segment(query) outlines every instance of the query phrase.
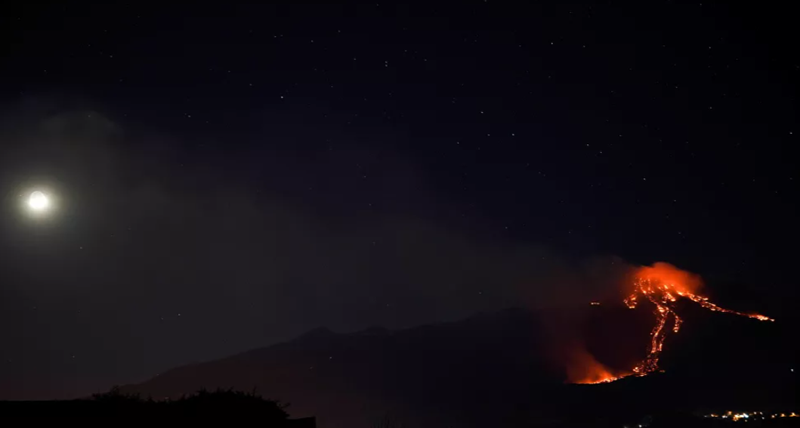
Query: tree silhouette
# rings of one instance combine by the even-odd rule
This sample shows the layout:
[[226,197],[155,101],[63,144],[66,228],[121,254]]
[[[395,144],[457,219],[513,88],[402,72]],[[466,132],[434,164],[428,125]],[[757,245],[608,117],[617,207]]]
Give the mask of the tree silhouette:
[[113,387],[109,392],[98,394],[94,394],[88,402],[92,405],[92,410],[98,413],[111,413],[119,415],[129,413],[152,416],[160,415],[240,417],[244,416],[256,418],[260,423],[266,423],[285,422],[289,416],[285,409],[289,406],[276,400],[264,399],[254,391],[249,393],[239,391],[218,389],[214,391],[201,390],[193,394],[184,396],[176,400],[155,401],[150,398],[145,400],[136,394],[125,394],[117,387]]

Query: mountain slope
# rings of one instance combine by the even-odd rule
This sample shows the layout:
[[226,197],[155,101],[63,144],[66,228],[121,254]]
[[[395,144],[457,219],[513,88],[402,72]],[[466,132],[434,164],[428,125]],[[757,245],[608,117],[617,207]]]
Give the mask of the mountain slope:
[[[697,408],[740,401],[748,403],[759,397],[786,397],[793,392],[784,384],[793,380],[775,377],[784,368],[766,347],[773,339],[770,326],[717,314],[689,311],[684,336],[670,340],[662,362],[668,373],[641,378],[632,378],[606,385],[565,385],[563,371],[554,367],[542,320],[536,314],[518,308],[495,313],[478,315],[464,320],[397,331],[374,328],[351,334],[337,334],[325,329],[313,330],[295,340],[247,352],[219,360],[176,368],[141,384],[124,386],[123,391],[140,393],[154,398],[175,397],[204,388],[229,388],[248,391],[255,389],[264,396],[292,403],[289,410],[293,417],[316,415],[322,428],[367,427],[387,415],[410,426],[525,426],[521,421],[542,421],[582,416],[591,419],[601,412],[609,414]],[[619,319],[606,330],[625,332],[622,326],[640,320],[642,315],[629,310],[614,318],[617,309],[600,309],[588,318],[591,328],[608,319]],[[763,348],[765,352],[741,352],[742,342]],[[739,379],[727,375],[732,367],[750,374]],[[619,346],[609,341],[611,352]]]
[[[508,310],[499,313],[480,315],[459,322],[425,326],[394,332],[375,328],[352,334],[338,334],[322,329],[312,331],[292,341],[244,353],[220,360],[176,368],[138,385],[124,386],[124,391],[141,393],[155,398],[174,397],[203,388],[231,388],[249,391],[255,389],[263,395],[292,403],[290,410],[293,416],[317,415],[325,426],[362,426],[389,413],[406,420],[420,414],[427,420],[450,415],[450,411],[470,407],[492,399],[490,390],[527,389],[531,377],[557,382],[544,369],[536,319],[532,313],[522,310]],[[337,425],[324,424],[326,420]]]

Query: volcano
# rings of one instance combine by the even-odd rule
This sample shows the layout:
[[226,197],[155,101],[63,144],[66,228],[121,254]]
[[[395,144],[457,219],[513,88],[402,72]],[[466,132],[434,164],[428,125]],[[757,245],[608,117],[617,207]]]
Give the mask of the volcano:
[[[778,352],[782,332],[772,323],[751,323],[737,317],[689,308],[683,316],[694,325],[691,333],[679,336],[680,343],[662,353],[662,364],[668,371],[643,378],[632,377],[604,385],[568,385],[565,371],[553,357],[551,335],[547,331],[548,314],[519,309],[477,315],[463,320],[395,331],[378,328],[343,335],[319,328],[290,341],[213,361],[175,368],[140,384],[123,386],[122,391],[159,399],[176,397],[202,389],[230,388],[248,391],[255,390],[263,396],[291,403],[289,410],[293,417],[317,416],[321,427],[371,427],[388,418],[408,426],[530,426],[547,420],[558,426],[558,421],[595,420],[601,416],[615,418],[666,409],[691,411],[705,407],[730,404],[771,405],[785,401],[795,403],[796,379],[789,371],[791,357]],[[637,316],[639,309],[593,307],[592,326],[605,319],[614,319],[612,312]],[[603,341],[595,341],[593,355],[614,354],[613,349],[601,349]]]

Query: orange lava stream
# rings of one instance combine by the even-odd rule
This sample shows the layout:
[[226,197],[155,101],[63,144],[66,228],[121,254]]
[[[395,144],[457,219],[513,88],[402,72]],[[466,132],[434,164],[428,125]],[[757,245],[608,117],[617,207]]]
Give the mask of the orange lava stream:
[[[690,291],[691,285],[688,280],[671,282],[670,278],[691,278],[670,265],[662,264],[657,264],[652,268],[644,268],[643,272],[655,272],[657,275],[637,277],[634,283],[635,291],[623,301],[631,309],[636,307],[641,299],[645,299],[653,304],[657,322],[651,331],[651,340],[646,357],[634,366],[631,373],[616,376],[611,374],[608,369],[592,370],[593,375],[588,377],[577,383],[588,384],[608,383],[629,376],[645,376],[658,370],[658,363],[667,336],[670,332],[677,333],[680,329],[682,320],[675,310],[675,304],[679,297],[686,298],[711,311],[727,313],[763,321],[774,321],[774,319],[758,314],[748,314],[720,307],[709,301],[707,297],[695,294]],[[672,321],[672,328],[667,328],[671,317]]]
[[640,295],[655,305],[656,324],[651,332],[651,342],[647,356],[632,369],[634,375],[643,376],[658,370],[658,362],[669,330],[665,328],[671,316],[674,321],[672,332],[677,333],[680,328],[682,320],[675,310],[674,305],[678,297],[685,297],[712,311],[728,313],[764,321],[774,321],[774,319],[758,314],[747,314],[723,308],[709,302],[707,297],[694,294],[676,284],[660,282],[649,278],[637,278],[634,284],[635,292],[623,301],[630,308],[636,308]]

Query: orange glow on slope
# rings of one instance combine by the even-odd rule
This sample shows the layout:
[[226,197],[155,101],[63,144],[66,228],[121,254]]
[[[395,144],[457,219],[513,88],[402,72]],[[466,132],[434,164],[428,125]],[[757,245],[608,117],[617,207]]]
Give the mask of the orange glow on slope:
[[[653,304],[657,322],[651,331],[651,340],[646,357],[632,368],[632,375],[644,376],[658,370],[658,362],[667,336],[670,332],[677,333],[680,329],[682,320],[675,310],[675,302],[680,298],[686,298],[711,311],[727,313],[751,318],[761,321],[774,321],[774,319],[758,314],[747,314],[723,308],[709,302],[707,297],[697,294],[702,282],[698,276],[679,269],[667,263],[659,262],[651,266],[640,267],[635,274],[634,291],[623,302],[630,308],[635,308],[641,300],[646,300]],[[596,372],[589,370],[590,374],[581,381],[574,383],[595,383],[610,382],[629,375],[615,377],[606,371],[595,368]],[[601,364],[600,368],[605,369]]]
[[574,383],[579,384],[595,384],[608,383],[613,382],[629,375],[621,376],[615,376],[606,371],[599,371],[591,375],[593,376],[581,380]]
[[622,377],[630,375],[630,373],[619,373],[615,375],[611,370],[599,362],[587,351],[580,347],[573,347],[568,358],[570,361],[568,373],[567,373],[571,383],[582,384],[595,384],[612,382]]

